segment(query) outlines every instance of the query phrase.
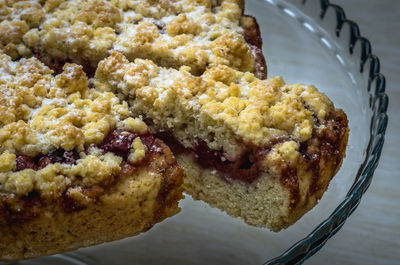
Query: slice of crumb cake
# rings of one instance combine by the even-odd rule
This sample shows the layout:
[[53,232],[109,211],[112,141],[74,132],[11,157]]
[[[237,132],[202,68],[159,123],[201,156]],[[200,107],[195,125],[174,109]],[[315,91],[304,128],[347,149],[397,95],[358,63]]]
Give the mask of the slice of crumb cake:
[[240,72],[226,66],[217,66],[209,69],[199,77],[193,76],[188,67],[183,67],[179,70],[163,68],[156,65],[152,61],[138,59],[131,63],[120,53],[116,52],[100,63],[96,73],[97,87],[105,91],[111,91],[128,101],[132,111],[141,114],[156,135],[161,138],[170,146],[187,175],[184,185],[187,193],[225,211],[232,216],[240,216],[249,224],[257,226],[266,226],[272,230],[277,231],[292,224],[315,205],[327,188],[330,181],[339,168],[344,157],[348,134],[348,122],[345,114],[342,110],[336,109],[331,101],[314,87],[300,84],[288,85],[279,77],[263,80],[257,79],[253,74]]
[[122,102],[113,93],[100,91],[86,76],[81,67],[75,64],[66,64],[60,74],[54,75],[51,70],[35,58],[12,61],[9,56],[0,55],[0,250],[0,260],[8,261],[58,253],[138,234],[149,229],[155,224],[179,212],[178,202],[182,197],[183,170],[178,166],[172,153],[162,141],[154,137],[140,118],[133,118],[126,102]]
[[193,74],[200,75],[209,67],[221,64],[243,71],[254,72],[259,78],[266,78],[266,65],[261,49],[261,38],[255,18],[243,15],[243,1],[237,0],[164,0],[160,1],[148,0],[139,1],[125,0],[95,0],[37,1],[3,2],[0,7],[3,11],[0,17],[0,48],[14,59],[35,54],[45,63],[61,70],[65,62],[73,62],[84,66],[85,72],[90,73],[95,71],[98,62],[108,56],[111,50],[120,51],[131,60],[138,58],[150,59],[161,66],[178,68],[183,65],[190,66]]

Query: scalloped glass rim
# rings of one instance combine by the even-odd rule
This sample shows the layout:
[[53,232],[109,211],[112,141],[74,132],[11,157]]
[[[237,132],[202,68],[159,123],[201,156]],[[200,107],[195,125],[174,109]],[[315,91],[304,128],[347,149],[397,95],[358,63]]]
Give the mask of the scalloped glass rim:
[[[344,10],[340,6],[333,4],[328,0],[291,0],[292,4],[299,7],[305,7],[314,5],[320,8],[319,18],[322,22],[328,12],[332,12],[336,17],[335,35],[339,39],[343,38],[344,33],[342,31],[345,24],[349,29],[350,36],[345,36],[350,39],[347,44],[348,49],[348,53],[352,55],[357,48],[360,52],[359,65],[359,71],[368,75],[368,86],[366,87],[370,96],[369,106],[373,113],[370,125],[370,136],[364,162],[361,165],[356,176],[353,184],[342,203],[335,209],[333,213],[306,237],[299,241],[277,258],[268,261],[263,265],[278,264],[301,264],[323,247],[327,240],[335,234],[344,224],[347,218],[353,213],[370,184],[375,170],[378,164],[384,142],[384,138],[388,121],[387,111],[388,105],[388,97],[385,91],[385,78],[380,72],[380,63],[379,58],[372,54],[371,47],[369,40],[361,36],[358,25],[354,22],[347,19]],[[285,12],[287,12],[284,6],[279,3],[275,0],[265,0],[268,2],[280,8]]]

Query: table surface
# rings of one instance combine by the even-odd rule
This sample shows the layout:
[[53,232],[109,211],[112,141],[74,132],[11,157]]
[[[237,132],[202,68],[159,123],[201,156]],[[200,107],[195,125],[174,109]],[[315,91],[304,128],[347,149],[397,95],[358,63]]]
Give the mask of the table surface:
[[331,2],[343,7],[349,19],[357,22],[361,30],[361,34],[371,40],[373,53],[381,59],[381,71],[386,77],[387,85],[386,90],[390,100],[388,113],[389,117],[389,124],[382,156],[371,185],[354,214],[349,218],[343,228],[331,239],[327,243],[324,248],[307,261],[306,264],[400,264],[400,194],[399,190],[400,184],[400,149],[398,143],[400,139],[400,36],[400,1],[382,0],[332,0]]

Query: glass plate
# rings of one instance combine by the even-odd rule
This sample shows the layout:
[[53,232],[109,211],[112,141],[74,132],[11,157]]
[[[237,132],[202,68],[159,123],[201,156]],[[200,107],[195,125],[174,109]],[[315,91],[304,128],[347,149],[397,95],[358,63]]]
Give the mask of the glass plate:
[[269,76],[282,75],[286,82],[313,84],[330,97],[337,107],[344,109],[348,116],[351,129],[347,154],[342,166],[318,205],[295,224],[282,232],[274,233],[267,230],[249,226],[239,219],[234,219],[202,202],[194,201],[188,196],[181,204],[182,209],[181,213],[157,225],[148,232],[139,236],[80,250],[76,252],[92,259],[95,264],[113,264],[117,265],[148,264],[235,264],[292,264],[301,263],[321,248],[329,238],[337,232],[357,206],[363,194],[369,186],[381,152],[387,123],[387,111],[388,98],[385,92],[385,77],[379,73],[379,59],[371,53],[371,46],[368,40],[360,36],[359,28],[354,22],[347,20],[343,11],[339,6],[330,4],[328,0],[248,0],[246,4],[246,13],[256,17],[260,26],[264,43],[263,50],[267,60]]

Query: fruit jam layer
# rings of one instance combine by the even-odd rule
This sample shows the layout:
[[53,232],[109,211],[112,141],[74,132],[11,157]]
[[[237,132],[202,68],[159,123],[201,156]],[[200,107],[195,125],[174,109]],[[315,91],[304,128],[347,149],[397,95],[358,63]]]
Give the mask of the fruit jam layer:
[[266,153],[264,149],[256,149],[249,151],[238,157],[233,161],[227,159],[224,155],[223,151],[209,149],[207,143],[199,139],[194,148],[186,148],[178,142],[178,140],[170,133],[161,132],[155,135],[164,141],[170,148],[174,154],[188,153],[192,154],[196,161],[201,167],[215,169],[230,178],[240,180],[246,183],[251,183],[260,177],[260,162],[265,153]]
[[[204,168],[217,170],[228,178],[238,180],[250,184],[258,179],[261,175],[261,163],[276,144],[291,140],[291,137],[280,137],[273,140],[266,146],[249,148],[243,153],[233,160],[227,158],[222,150],[216,150],[210,149],[204,141],[198,140],[193,148],[186,148],[170,133],[166,132],[156,133],[156,136],[164,141],[171,149],[175,154],[188,153],[192,155],[200,166]],[[307,169],[311,171],[313,175],[312,193],[317,189],[316,184],[320,174],[320,161],[323,160],[327,163],[331,163],[334,168],[338,168],[342,160],[344,153],[344,146],[347,128],[348,121],[346,115],[340,110],[332,113],[325,122],[325,129],[319,131],[314,130],[312,138],[304,142],[299,143],[300,147],[299,152],[306,164]],[[281,182],[290,186],[294,183],[297,183],[297,165],[291,165],[283,163],[279,173],[280,173]]]
[[[155,141],[155,138],[148,131],[142,134],[133,133],[128,131],[120,130],[114,130],[107,135],[102,144],[101,143],[98,147],[106,153],[111,152],[118,156],[122,157],[125,165],[127,163],[133,166],[139,166],[144,163],[151,152],[155,152],[159,149],[158,145]],[[59,163],[73,165],[80,158],[79,153],[75,150],[68,151],[61,149],[57,149],[45,154],[41,154],[35,157],[31,157],[23,155],[18,155],[16,160],[17,162],[17,166],[16,171],[20,171],[26,169],[40,170],[50,164]],[[145,158],[138,162],[131,164],[127,159],[130,153],[132,141],[139,136],[143,144],[147,149]]]
[[[138,168],[144,166],[146,171],[150,174],[152,172],[163,175],[163,182],[158,194],[159,206],[155,214],[161,219],[165,217],[164,207],[168,207],[178,199],[176,196],[182,196],[178,192],[171,198],[171,193],[181,185],[183,178],[183,171],[178,165],[172,153],[166,145],[160,140],[152,136],[148,131],[139,135],[135,133],[119,130],[115,130],[110,133],[98,147],[107,152],[111,152],[122,157],[124,161],[121,164],[121,173],[102,183],[97,184],[93,186],[77,185],[73,185],[69,187],[56,198],[43,198],[38,191],[33,191],[25,196],[13,196],[15,195],[0,192],[0,211],[2,215],[0,219],[0,225],[11,225],[32,220],[44,214],[47,207],[56,204],[65,212],[69,213],[79,211],[85,209],[92,204],[96,204],[101,196],[109,191],[122,178],[127,177],[131,178],[134,177]],[[46,155],[38,156],[34,158],[19,156],[20,163],[19,170],[22,170],[24,166],[27,168],[39,169],[43,164],[39,165],[40,160],[49,160],[49,163],[64,163],[73,164],[80,158],[76,151],[67,151],[58,149]],[[146,156],[139,162],[132,164],[127,158],[130,151],[130,147],[135,137],[139,137],[146,148]],[[73,189],[78,187],[82,194],[89,200],[89,204],[83,203],[72,196],[68,192],[71,187]]]

